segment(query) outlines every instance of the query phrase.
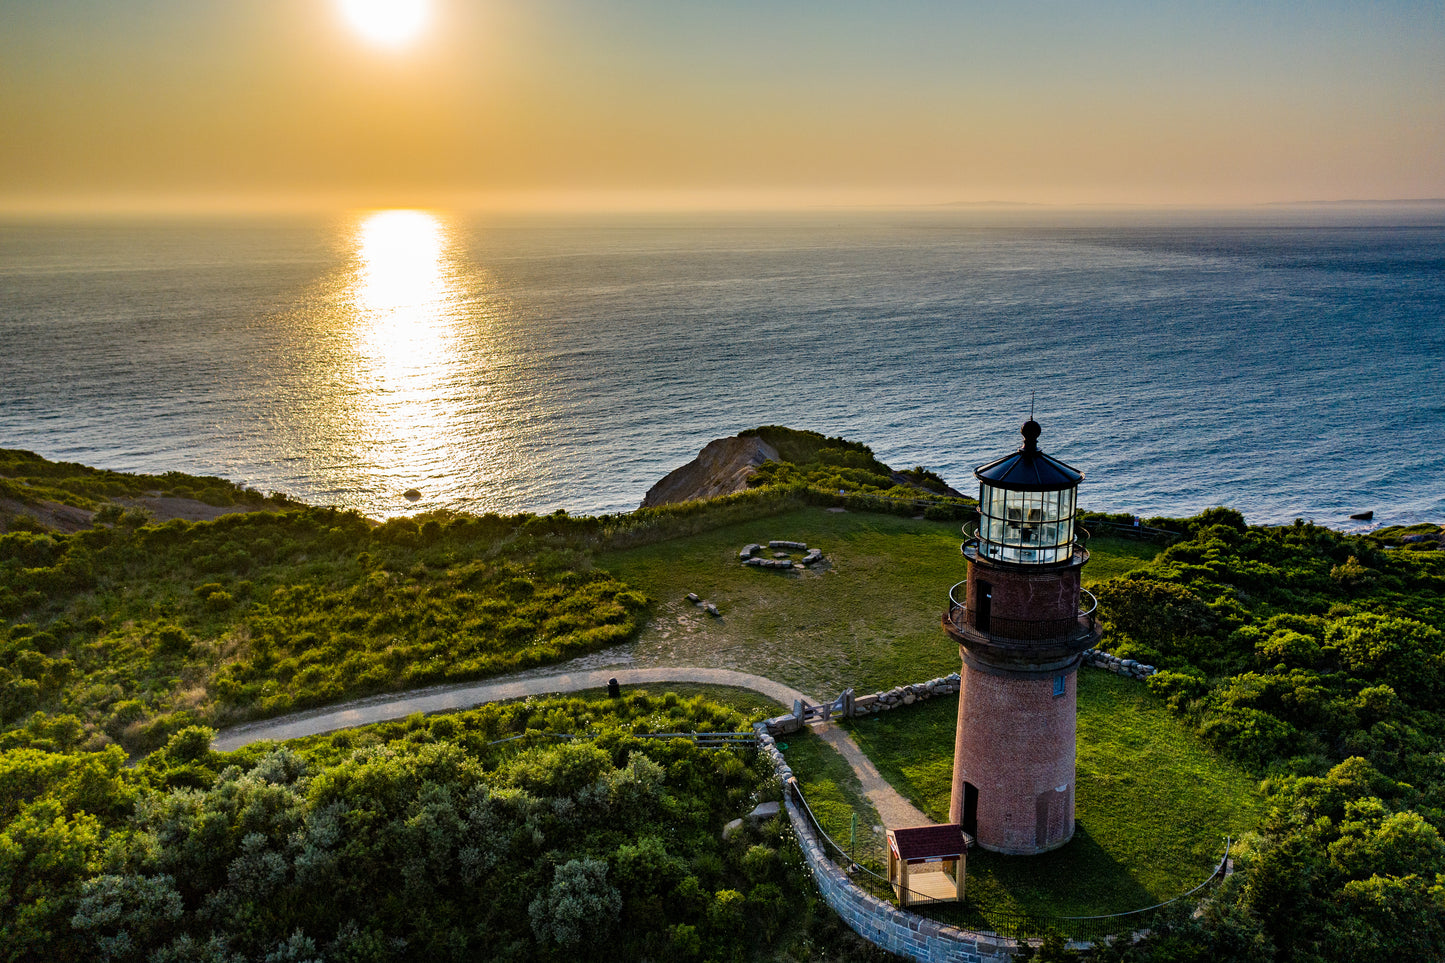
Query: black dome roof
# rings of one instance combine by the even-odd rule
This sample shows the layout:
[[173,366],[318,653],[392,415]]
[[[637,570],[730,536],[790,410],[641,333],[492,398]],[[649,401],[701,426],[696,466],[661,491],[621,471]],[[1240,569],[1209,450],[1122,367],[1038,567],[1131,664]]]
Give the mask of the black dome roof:
[[1083,473],[1039,450],[1036,443],[1042,428],[1031,419],[1023,425],[1021,432],[1025,440],[1024,445],[1015,452],[975,469],[974,474],[981,481],[998,488],[1009,490],[1058,491],[1075,487],[1085,478]]

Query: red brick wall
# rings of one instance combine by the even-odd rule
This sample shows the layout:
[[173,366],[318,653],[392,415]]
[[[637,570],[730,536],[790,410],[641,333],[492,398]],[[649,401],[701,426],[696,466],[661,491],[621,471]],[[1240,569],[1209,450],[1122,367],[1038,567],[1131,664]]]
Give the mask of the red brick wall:
[[974,624],[978,595],[977,582],[981,579],[992,585],[992,618],[997,619],[1044,620],[1071,619],[1078,614],[1081,566],[1043,572],[998,568],[987,568],[979,564],[969,564],[967,578],[968,605],[970,624]]
[[[1074,804],[1077,667],[1031,677],[1001,676],[966,665],[962,667],[950,821],[963,822],[964,782],[978,787],[976,840],[984,849],[1013,854],[1035,853],[1061,846],[1073,836]],[[1055,675],[1065,675],[1065,694],[1053,696]]]

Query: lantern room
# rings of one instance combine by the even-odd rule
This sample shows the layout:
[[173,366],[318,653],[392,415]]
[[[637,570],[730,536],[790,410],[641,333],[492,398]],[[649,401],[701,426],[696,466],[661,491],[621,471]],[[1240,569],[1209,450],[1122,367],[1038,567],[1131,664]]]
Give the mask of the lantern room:
[[1030,418],[1020,430],[1025,442],[1019,450],[974,470],[980,483],[978,555],[989,560],[1026,565],[1047,565],[1068,562],[1073,558],[1077,488],[1084,474],[1039,450],[1037,441],[1042,428]]

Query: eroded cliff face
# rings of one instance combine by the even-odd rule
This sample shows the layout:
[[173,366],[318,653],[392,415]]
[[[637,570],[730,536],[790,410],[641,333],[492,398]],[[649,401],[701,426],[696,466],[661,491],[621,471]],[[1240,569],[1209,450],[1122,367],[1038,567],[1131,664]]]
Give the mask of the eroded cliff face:
[[748,477],[764,462],[779,460],[778,451],[757,437],[731,437],[714,440],[704,447],[696,458],[666,475],[647,492],[641,504],[645,508],[715,497],[746,490]]

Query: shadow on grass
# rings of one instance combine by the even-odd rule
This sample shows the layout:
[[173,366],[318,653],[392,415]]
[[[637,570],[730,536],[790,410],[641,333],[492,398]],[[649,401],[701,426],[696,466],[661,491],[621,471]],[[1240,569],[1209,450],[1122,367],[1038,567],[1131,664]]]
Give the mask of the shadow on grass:
[[[965,904],[928,914],[961,925],[985,925],[991,921],[1002,923],[1010,916],[1080,916],[1129,911],[1146,907],[1159,901],[1124,864],[1109,853],[1082,823],[1069,843],[1053,852],[1029,856],[1008,856],[975,849],[969,854]],[[964,915],[962,920],[941,915],[950,912]]]

